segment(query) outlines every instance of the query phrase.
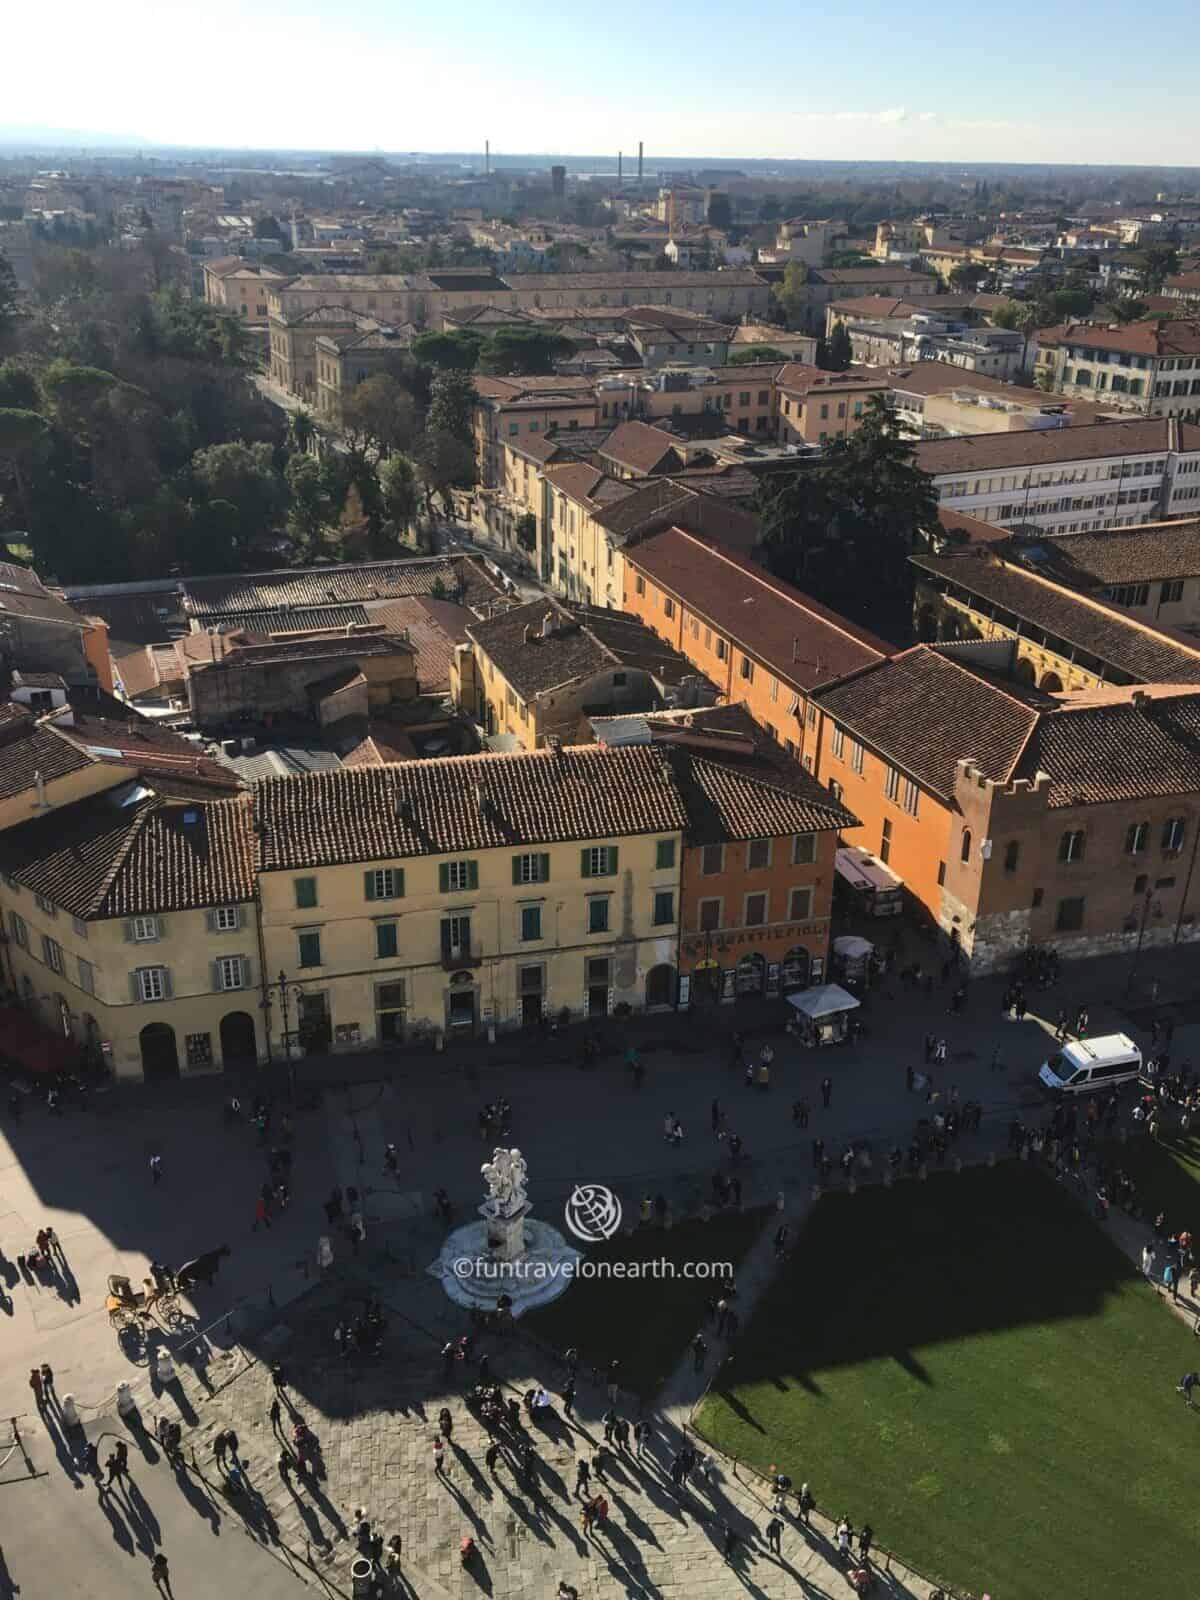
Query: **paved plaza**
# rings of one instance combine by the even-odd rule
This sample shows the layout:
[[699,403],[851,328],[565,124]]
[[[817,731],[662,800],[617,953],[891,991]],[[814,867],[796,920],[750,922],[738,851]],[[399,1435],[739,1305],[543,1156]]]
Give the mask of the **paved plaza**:
[[[395,1059],[329,1063],[323,1105],[295,1118],[292,1203],[269,1230],[251,1227],[267,1155],[249,1124],[225,1125],[216,1080],[159,1093],[119,1090],[112,1108],[51,1119],[33,1107],[0,1145],[0,1243],[8,1264],[0,1416],[12,1418],[42,1478],[16,1473],[20,1449],[0,1474],[8,1528],[15,1509],[25,1532],[4,1535],[0,1595],[38,1592],[19,1496],[71,1494],[75,1515],[37,1559],[79,1582],[97,1538],[127,1572],[146,1552],[125,1550],[112,1515],[90,1485],[72,1485],[71,1439],[37,1417],[27,1380],[30,1366],[50,1361],[59,1395],[74,1394],[86,1429],[131,1436],[139,1485],[154,1508],[178,1597],[216,1591],[203,1553],[206,1539],[265,1573],[233,1591],[274,1594],[276,1581],[348,1593],[354,1513],[362,1506],[383,1535],[402,1534],[406,1585],[421,1595],[553,1596],[561,1579],[583,1592],[850,1595],[822,1516],[807,1530],[789,1516],[778,1559],[765,1547],[769,1505],[763,1483],[727,1461],[677,1495],[665,1470],[715,1363],[729,1353],[710,1328],[707,1370],[695,1374],[685,1348],[696,1326],[679,1328],[680,1366],[649,1411],[655,1441],[644,1462],[622,1459],[610,1475],[608,1530],[586,1538],[574,1489],[576,1460],[602,1437],[603,1383],[581,1380],[575,1423],[530,1429],[538,1453],[534,1479],[523,1481],[511,1451],[488,1473],[485,1435],[461,1401],[461,1382],[444,1380],[439,1347],[469,1325],[426,1271],[446,1231],[429,1214],[433,1189],[446,1188],[462,1221],[481,1201],[479,1106],[503,1093],[514,1108],[510,1141],[527,1156],[535,1214],[561,1226],[565,1199],[579,1181],[611,1185],[633,1218],[643,1194],[664,1195],[674,1216],[697,1214],[726,1149],[710,1136],[709,1104],[716,1095],[745,1145],[743,1204],[776,1204],[796,1223],[811,1203],[813,1136],[835,1157],[851,1138],[881,1155],[895,1138],[905,1143],[924,1107],[904,1082],[929,1030],[947,1038],[950,1056],[938,1088],[984,1105],[983,1127],[956,1147],[967,1162],[1005,1145],[1008,1121],[1037,1105],[1032,1078],[1049,1042],[1040,1013],[1088,1003],[1093,1033],[1135,1026],[1146,1012],[1117,1005],[1128,966],[1102,963],[1065,973],[1062,988],[1030,995],[1031,1013],[1022,1025],[1000,1015],[1000,982],[974,983],[964,1015],[948,1014],[949,987],[925,995],[892,983],[863,1013],[868,1032],[854,1047],[804,1052],[777,1029],[745,1011],[610,1023],[607,1052],[596,1067],[580,1066],[576,1034]],[[141,1279],[151,1258],[173,1263],[226,1243],[232,1251],[212,1289],[198,1288],[184,1329],[155,1331],[150,1343],[175,1348],[179,1383],[157,1394],[145,1346],[122,1347],[102,1306],[109,1272]],[[293,1407],[319,1437],[326,1474],[310,1487],[284,1483],[276,1466],[280,1445],[269,1418],[272,1360],[288,1373],[281,1432],[290,1434]],[[518,1395],[539,1382],[557,1392],[563,1372],[547,1349],[520,1331],[511,1338],[483,1334],[494,1377]],[[317,1240],[329,1231],[321,1205],[334,1185],[361,1190],[368,1239],[356,1255],[343,1232],[333,1229],[334,1263],[323,1276],[316,1267]],[[332,1330],[371,1295],[381,1298],[389,1324],[380,1358],[340,1357]],[[728,1033],[738,1024],[776,1048],[771,1090],[748,1089],[729,1065]],[[1187,963],[1161,964],[1157,1006],[1174,1006],[1178,1060],[1198,1044]],[[254,1493],[241,1514],[221,1496],[211,1440],[233,1427]],[[67,1267],[43,1285],[25,1281],[12,1263],[46,1223],[59,1232]],[[773,1270],[770,1223],[738,1275],[743,1317]],[[187,1470],[176,1474],[143,1434],[162,1413],[181,1421]],[[445,1479],[434,1473],[432,1437],[443,1404],[455,1420]],[[926,1597],[931,1585],[893,1561],[889,1592]],[[141,1421],[131,1430],[115,1416],[114,1393],[130,1382]],[[628,1038],[640,1042],[648,1072],[639,1090],[621,1061]],[[822,1499],[820,1462],[786,1462],[785,1469]],[[684,1123],[683,1145],[667,1146],[660,1131],[668,1111]],[[464,1573],[457,1554],[466,1534],[479,1545],[479,1564]],[[733,1565],[723,1562],[720,1545],[727,1525],[741,1535]],[[791,1104],[802,1097],[813,1107],[807,1132],[793,1126]],[[399,1175],[384,1173],[386,1143],[400,1150]],[[819,1084],[827,1073],[834,1083],[831,1108],[822,1110]],[[150,1155],[163,1155],[163,1183],[151,1181]],[[1141,1248],[1135,1228],[1122,1223],[1122,1244]]]

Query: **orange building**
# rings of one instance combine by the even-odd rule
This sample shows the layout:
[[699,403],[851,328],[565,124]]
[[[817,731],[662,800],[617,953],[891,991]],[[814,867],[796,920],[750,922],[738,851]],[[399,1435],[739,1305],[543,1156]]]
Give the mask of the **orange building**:
[[828,964],[835,856],[840,828],[854,828],[857,819],[764,735],[743,705],[591,720],[600,742],[655,742],[669,758],[671,750],[687,751],[687,760],[674,763],[675,776],[684,788],[689,823],[684,833],[681,862],[678,965],[680,1006],[786,993],[823,980]]
[[777,397],[777,436],[780,442],[824,445],[835,439],[849,437],[857,431],[866,415],[868,401],[875,395],[886,396],[888,386],[885,377],[873,372],[869,375],[853,372],[835,373],[798,363],[789,363],[779,373],[776,381]]
[[891,647],[741,556],[675,526],[627,546],[624,553],[624,607],[685,656],[717,687],[725,702],[744,704],[752,717],[792,755],[814,770],[809,751],[817,730],[818,708],[809,698],[813,690],[884,659]]

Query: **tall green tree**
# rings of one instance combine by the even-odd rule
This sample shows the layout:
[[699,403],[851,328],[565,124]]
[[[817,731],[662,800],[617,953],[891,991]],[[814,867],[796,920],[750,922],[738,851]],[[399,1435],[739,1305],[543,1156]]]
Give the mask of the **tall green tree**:
[[398,540],[404,540],[418,511],[420,498],[416,472],[412,461],[402,454],[394,454],[380,467],[379,476],[383,506],[386,518]]
[[[191,463],[192,477],[205,502],[222,502],[233,507],[236,514],[236,527],[233,535],[238,559],[244,557],[255,544],[278,529],[287,508],[287,488],[275,466],[271,447],[264,443],[249,444],[237,441],[213,445],[195,453]],[[226,515],[222,509],[220,516],[224,527]]]
[[816,465],[784,477],[764,480],[758,501],[770,569],[846,615],[890,638],[905,639],[911,630],[912,586],[909,558],[917,531],[937,522],[937,499],[930,476],[916,465],[914,443],[900,437],[892,412],[881,396],[871,400],[859,432],[830,446]]
[[431,331],[419,335],[412,341],[411,352],[417,361],[437,369],[450,368],[469,372],[475,369],[481,349],[485,342],[483,335],[470,329],[458,329],[450,331]]
[[0,249],[0,343],[2,343],[15,327],[21,312],[20,297],[14,270],[6,254]]
[[439,371],[434,377],[426,426],[427,432],[448,435],[469,446],[473,444],[473,410],[477,395],[474,383],[469,374],[450,369]]
[[571,341],[563,335],[547,330],[514,327],[496,329],[484,342],[480,351],[478,365],[481,372],[496,375],[550,373],[553,369],[553,363],[568,356],[574,348]]
[[395,379],[385,374],[377,374],[359,383],[342,404],[342,429],[352,453],[358,455],[381,455],[393,450],[404,450],[410,447],[417,432],[416,410],[410,395]]
[[23,408],[0,408],[0,472],[6,473],[12,484],[23,517],[28,523],[32,515],[30,476],[49,456],[52,442],[50,425],[41,413]]
[[441,496],[447,517],[454,515],[450,491],[457,487],[469,487],[475,480],[475,457],[473,447],[446,430],[429,428],[421,435],[414,450],[414,460],[425,488],[431,512],[433,496]]
[[827,351],[828,370],[835,372],[846,372],[851,365],[853,353],[852,344],[849,334],[843,322],[839,319],[835,323],[828,340]]

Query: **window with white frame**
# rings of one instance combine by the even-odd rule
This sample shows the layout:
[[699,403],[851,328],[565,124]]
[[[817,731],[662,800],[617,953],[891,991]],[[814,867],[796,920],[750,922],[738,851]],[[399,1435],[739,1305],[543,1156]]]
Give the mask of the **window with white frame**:
[[47,916],[54,917],[57,915],[57,909],[53,902],[43,895],[39,893],[35,893],[35,902],[38,908]]
[[864,747],[858,740],[851,740],[851,768],[857,774],[862,774],[864,765]]
[[135,976],[138,998],[144,1002],[159,1001],[167,997],[169,990],[168,974],[166,967],[156,966],[137,969]]
[[1177,851],[1182,848],[1186,834],[1186,819],[1181,816],[1167,818],[1163,825],[1161,840],[1161,848],[1165,851]]
[[48,936],[42,935],[43,956],[46,963],[55,973],[62,974],[64,970],[63,954],[62,949],[58,942]]
[[229,990],[239,990],[247,987],[247,964],[241,956],[222,957],[215,963],[219,989],[224,991]]
[[24,919],[14,911],[10,911],[9,916],[10,929],[13,942],[21,949],[28,949],[28,930]]
[[214,914],[214,930],[220,932],[237,931],[240,927],[240,909],[236,906],[216,907]]
[[833,757],[840,760],[844,758],[845,740],[844,730],[835,726],[831,734],[831,752]]
[[905,779],[902,800],[903,809],[909,814],[915,817],[918,813],[919,791],[917,784],[912,779]]
[[131,926],[132,938],[134,942],[151,942],[157,940],[159,936],[159,927],[158,918],[151,916],[139,916],[133,918]]
[[889,765],[886,769],[885,786],[885,796],[890,802],[898,799],[900,783],[900,775],[897,769]]

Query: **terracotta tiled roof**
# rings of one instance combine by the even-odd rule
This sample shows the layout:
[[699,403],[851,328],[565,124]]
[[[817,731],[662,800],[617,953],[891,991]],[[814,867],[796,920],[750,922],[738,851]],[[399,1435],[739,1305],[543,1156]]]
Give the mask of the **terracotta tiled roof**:
[[886,387],[873,370],[836,373],[803,363],[789,362],[779,372],[776,385],[782,393],[806,395],[812,391],[825,392],[863,392]]
[[[819,692],[816,697],[830,718],[942,799],[952,799],[957,761],[969,757],[985,775],[1000,782],[1010,777],[1037,722],[1037,711],[925,645],[920,645]],[[835,762],[829,771],[838,776]]]
[[1038,336],[1041,347],[1066,345],[1144,355],[1158,358],[1200,354],[1200,322],[1180,318],[1169,321],[1134,322],[1116,326],[1070,323],[1042,330]]
[[924,288],[930,292],[933,281],[929,275],[881,265],[877,267],[829,268],[815,268],[810,271],[810,281],[833,286],[877,283],[882,288],[896,286],[891,292],[899,293],[904,291]]
[[160,776],[182,784],[214,787],[227,792],[240,788],[236,775],[220,763],[199,755],[187,740],[141,716],[131,721],[83,713],[72,707],[69,724],[62,713],[51,717],[49,725],[84,752],[102,759],[117,760],[108,752],[116,751],[121,761],[152,782]]
[[372,622],[382,622],[392,633],[406,628],[410,642],[417,652],[417,671],[421,693],[442,693],[448,686],[455,645],[466,639],[466,629],[474,620],[473,614],[465,607],[423,596],[414,596],[398,600],[372,603],[367,608]]
[[1195,794],[1200,788],[1200,692],[1161,688],[1135,700],[1131,692],[1123,703],[1092,705],[1082,698],[1078,705],[1064,704],[1042,719],[1022,758],[1019,775],[1032,776],[1038,769],[1050,774],[1050,806],[1063,807],[1140,798]]
[[614,461],[619,465],[642,475],[659,474],[679,469],[684,464],[676,449],[673,435],[641,421],[626,421],[617,426],[598,452],[602,459]]
[[301,606],[350,603],[430,593],[439,582],[450,595],[463,588],[466,604],[487,603],[501,592],[480,565],[467,556],[437,556],[398,561],[271,571],[183,580],[188,609],[199,620],[220,620],[227,613],[249,613]]
[[916,464],[933,476],[995,471],[1016,467],[1050,465],[1058,462],[1165,453],[1170,448],[1171,420],[1161,417],[1009,433],[986,434],[919,441],[916,446]]
[[[254,792],[258,819],[262,826],[263,870],[277,870],[557,842],[601,840],[685,827],[687,818],[674,777],[662,770],[661,757],[649,748],[609,750],[598,745],[528,753],[441,758],[379,768],[352,768],[263,781]],[[402,815],[402,801],[412,809]]]
[[960,588],[989,611],[995,608],[1062,640],[1101,663],[1111,675],[1129,682],[1200,682],[1200,641],[1192,648],[1098,600],[1076,593],[1013,564],[974,552],[947,556],[916,555],[910,558],[919,573],[926,573]]
[[1053,563],[1054,574],[1071,582],[1069,574],[1075,574],[1085,586],[1122,584],[1200,575],[1200,519],[1193,518],[1124,529],[1113,529],[1046,539],[1040,547]]
[[[618,271],[556,274],[505,274],[505,282],[512,290],[543,290],[549,292],[564,290],[608,289],[620,293],[642,289],[661,290],[664,283],[663,274],[656,272],[632,272]],[[683,282],[689,290],[725,289],[739,287],[765,287],[764,280],[753,270],[732,268],[719,271],[689,272]]]
[[626,549],[625,562],[737,645],[765,663],[786,682],[806,690],[854,672],[885,655],[891,647],[749,561],[677,528],[670,528]]
[[[620,660],[561,606],[548,598],[522,605],[490,619],[472,623],[467,632],[521,698],[529,701],[544,693],[619,666]],[[542,624],[549,616],[553,630],[548,637],[542,637]]]
[[124,810],[109,796],[99,796],[0,834],[0,865],[19,882],[71,914],[88,920],[167,912],[249,901],[254,895],[254,839],[249,801],[243,797],[203,805],[175,806],[154,799]]
[[92,765],[92,758],[49,724],[22,719],[6,723],[0,736],[0,801],[34,789],[37,775],[47,784]]

